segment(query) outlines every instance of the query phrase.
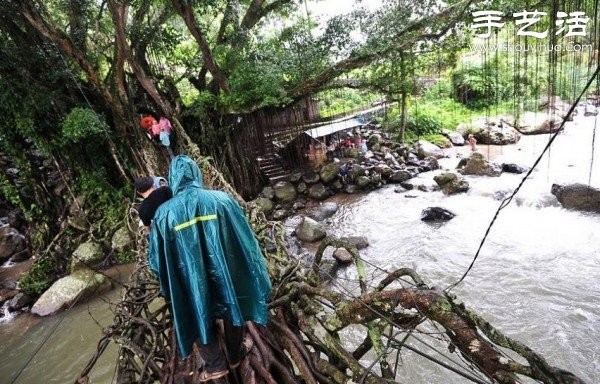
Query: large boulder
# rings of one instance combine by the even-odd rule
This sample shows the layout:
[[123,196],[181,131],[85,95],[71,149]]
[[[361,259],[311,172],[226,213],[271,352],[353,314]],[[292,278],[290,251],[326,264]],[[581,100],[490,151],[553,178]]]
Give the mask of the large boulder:
[[356,178],[355,183],[359,189],[364,189],[371,185],[371,180],[369,177],[365,176],[360,176]]
[[352,165],[348,172],[348,175],[351,180],[355,180],[357,178],[361,176],[365,176],[366,174],[366,170],[363,166],[356,164]]
[[113,235],[111,239],[111,247],[114,251],[118,252],[122,252],[126,250],[131,249],[133,245],[133,241],[130,234],[128,227],[124,226],[117,229]]
[[272,200],[275,196],[275,192],[273,188],[271,186],[267,186],[265,187],[264,187],[260,194],[261,197]]
[[564,119],[559,114],[551,114],[540,112],[524,112],[518,121],[517,119],[507,120],[507,123],[512,126],[520,132],[529,135],[554,133],[559,129]]
[[438,184],[444,194],[449,195],[457,194],[458,193],[467,192],[469,188],[469,184],[464,178],[460,177],[454,173],[449,172],[445,172],[434,177],[434,181]]
[[339,173],[340,169],[340,165],[337,163],[328,163],[322,167],[319,174],[320,178],[324,183],[328,183],[336,179]]
[[363,236],[351,236],[347,237],[342,237],[340,240],[346,241],[352,244],[357,247],[358,251],[359,250],[369,247],[369,243],[367,238]]
[[419,140],[417,146],[417,155],[419,159],[423,159],[432,156],[436,158],[441,158],[445,157],[443,150],[438,146],[425,140]]
[[303,175],[302,180],[308,184],[313,184],[319,182],[320,178],[319,174],[313,171],[309,171]]
[[496,116],[477,119],[470,123],[461,123],[457,128],[457,132],[467,138],[468,134],[473,134],[479,144],[499,145],[516,144],[520,139],[520,133],[513,128],[515,125],[513,117]]
[[444,129],[442,132],[443,135],[449,139],[453,146],[462,146],[465,144],[465,140],[463,136],[458,132]]
[[324,228],[320,224],[314,220],[308,217],[304,217],[302,221],[298,226],[295,231],[296,235],[298,239],[304,242],[314,242],[318,241],[322,239],[326,236],[326,232]]
[[43,316],[47,316],[55,313],[72,305],[76,300],[81,301],[94,295],[98,295],[107,291],[112,287],[111,283],[104,275],[96,273],[92,270],[88,268],[81,268],[72,274],[57,280],[36,302],[31,309],[31,313]]
[[474,152],[467,160],[463,167],[459,168],[459,172],[464,175],[496,176],[499,176],[502,172],[502,168],[500,165],[493,163],[489,163],[482,154],[478,152]]
[[576,183],[565,185],[553,184],[551,188],[551,192],[558,200],[564,208],[586,211],[596,212],[600,213],[600,190],[596,188],[583,184]]
[[313,199],[318,200],[323,200],[330,196],[331,192],[321,183],[316,183],[309,188],[308,192],[308,196]]
[[0,227],[0,262],[3,262],[16,255],[23,254],[29,256],[27,249],[27,242],[25,237],[15,229],[6,224]]
[[263,197],[259,197],[253,201],[260,210],[261,211],[266,214],[270,213],[274,208],[274,204],[273,201],[267,198]]
[[508,173],[520,174],[528,171],[528,168],[512,163],[503,163],[502,166],[502,171]]
[[87,242],[79,245],[72,255],[71,266],[71,271],[73,272],[81,268],[87,268],[92,265],[96,264],[104,259],[105,255],[101,247],[98,243],[92,242]]
[[292,202],[296,199],[297,195],[297,191],[292,183],[287,181],[278,181],[273,187],[275,194],[276,198],[280,201],[285,203]]

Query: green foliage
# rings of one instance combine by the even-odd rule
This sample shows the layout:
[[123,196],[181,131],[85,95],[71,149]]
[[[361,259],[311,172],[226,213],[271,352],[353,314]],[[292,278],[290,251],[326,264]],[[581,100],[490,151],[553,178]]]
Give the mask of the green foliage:
[[116,259],[119,264],[128,264],[136,261],[136,259],[137,253],[132,250],[128,250],[126,251],[120,252],[116,254]]
[[39,296],[50,287],[55,278],[55,259],[47,255],[35,262],[31,269],[20,277],[19,282],[19,288],[25,293],[32,296]]
[[98,170],[83,174],[78,178],[76,188],[77,193],[84,196],[86,211],[88,218],[99,232],[103,233],[120,223],[126,214],[126,207],[124,202],[128,201],[128,190],[126,186],[121,189],[115,189],[108,181],[104,170]]
[[380,94],[348,88],[342,88],[344,89],[330,90],[321,92],[315,96],[320,101],[321,113],[321,117],[330,117],[349,112],[355,109],[370,106],[372,102],[383,98]]
[[90,109],[77,107],[72,109],[62,122],[62,139],[70,144],[92,139],[99,134],[103,132],[107,132],[109,128],[103,118]]
[[491,62],[486,62],[482,65],[476,64],[471,65],[467,64],[455,70],[452,74],[451,80],[454,99],[472,108],[482,108],[494,104],[499,101],[507,100],[513,93],[509,78],[503,68]]

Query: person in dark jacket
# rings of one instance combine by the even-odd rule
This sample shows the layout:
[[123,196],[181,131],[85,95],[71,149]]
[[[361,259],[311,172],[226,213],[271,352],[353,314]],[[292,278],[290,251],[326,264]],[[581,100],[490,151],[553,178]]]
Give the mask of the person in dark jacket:
[[[150,231],[149,267],[158,276],[163,296],[170,301],[179,350],[183,357],[187,357],[191,351],[193,343],[197,341],[205,366],[199,381],[213,380],[228,375],[227,361],[230,368],[236,367],[251,345],[243,341],[243,322],[250,321],[265,325],[268,319],[267,304],[271,288],[265,260],[254,234],[238,202],[231,196],[221,191],[203,189],[202,173],[196,163],[187,156],[180,155],[173,159],[169,172],[169,184],[173,192],[173,197],[161,205],[156,212]],[[226,354],[221,351],[216,335],[216,319],[224,319]]]
[[139,208],[138,209],[138,214],[143,224],[149,232],[152,219],[153,219],[156,211],[160,205],[172,197],[172,193],[170,188],[160,182],[160,179],[167,181],[163,178],[143,177],[134,179],[134,186],[138,194],[144,199]]

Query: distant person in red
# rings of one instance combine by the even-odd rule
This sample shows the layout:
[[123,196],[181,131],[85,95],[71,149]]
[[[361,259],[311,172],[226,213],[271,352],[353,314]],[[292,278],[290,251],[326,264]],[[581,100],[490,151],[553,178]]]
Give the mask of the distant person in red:
[[[157,121],[156,120],[152,115],[145,115],[141,118],[140,123],[140,125],[146,132],[151,139],[155,139],[158,135],[160,132],[160,128]],[[156,134],[154,134],[154,131],[156,131]]]

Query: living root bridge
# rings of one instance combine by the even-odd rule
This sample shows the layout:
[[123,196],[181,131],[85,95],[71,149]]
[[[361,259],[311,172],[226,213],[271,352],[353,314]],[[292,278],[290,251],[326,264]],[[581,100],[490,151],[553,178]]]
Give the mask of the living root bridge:
[[[361,259],[355,246],[336,239],[327,238],[321,244],[312,263],[293,257],[285,247],[284,229],[280,223],[268,222],[256,208],[242,202],[265,253],[273,285],[269,322],[266,327],[248,324],[248,335],[255,343],[238,370],[232,370],[228,376],[213,382],[235,383],[299,384],[304,383],[350,383],[380,384],[398,381],[405,382],[398,362],[403,352],[415,351],[405,358],[412,364],[421,364],[421,360],[416,360],[415,353],[429,364],[433,361],[465,379],[478,383],[517,383],[523,375],[544,383],[583,383],[575,375],[550,365],[541,356],[522,344],[505,336],[476,314],[468,310],[443,291],[428,287],[416,272],[406,268],[384,273],[379,282],[367,278],[367,262]],[[161,298],[158,283],[145,265],[145,245],[143,236],[138,236],[139,266],[134,273],[121,302],[115,307],[115,323],[106,329],[97,352],[76,383],[86,383],[91,370],[110,341],[120,345],[119,359],[117,363],[117,383],[198,383],[203,361],[196,350],[185,360],[179,359],[168,304]],[[329,247],[345,247],[353,256],[357,279],[340,286],[321,265],[324,250]],[[216,170],[203,161],[203,171],[211,186],[234,194]],[[356,335],[357,327],[365,337],[352,345],[347,342],[349,334]],[[443,355],[444,362],[431,356],[431,348]],[[426,376],[420,382],[430,382]]]

